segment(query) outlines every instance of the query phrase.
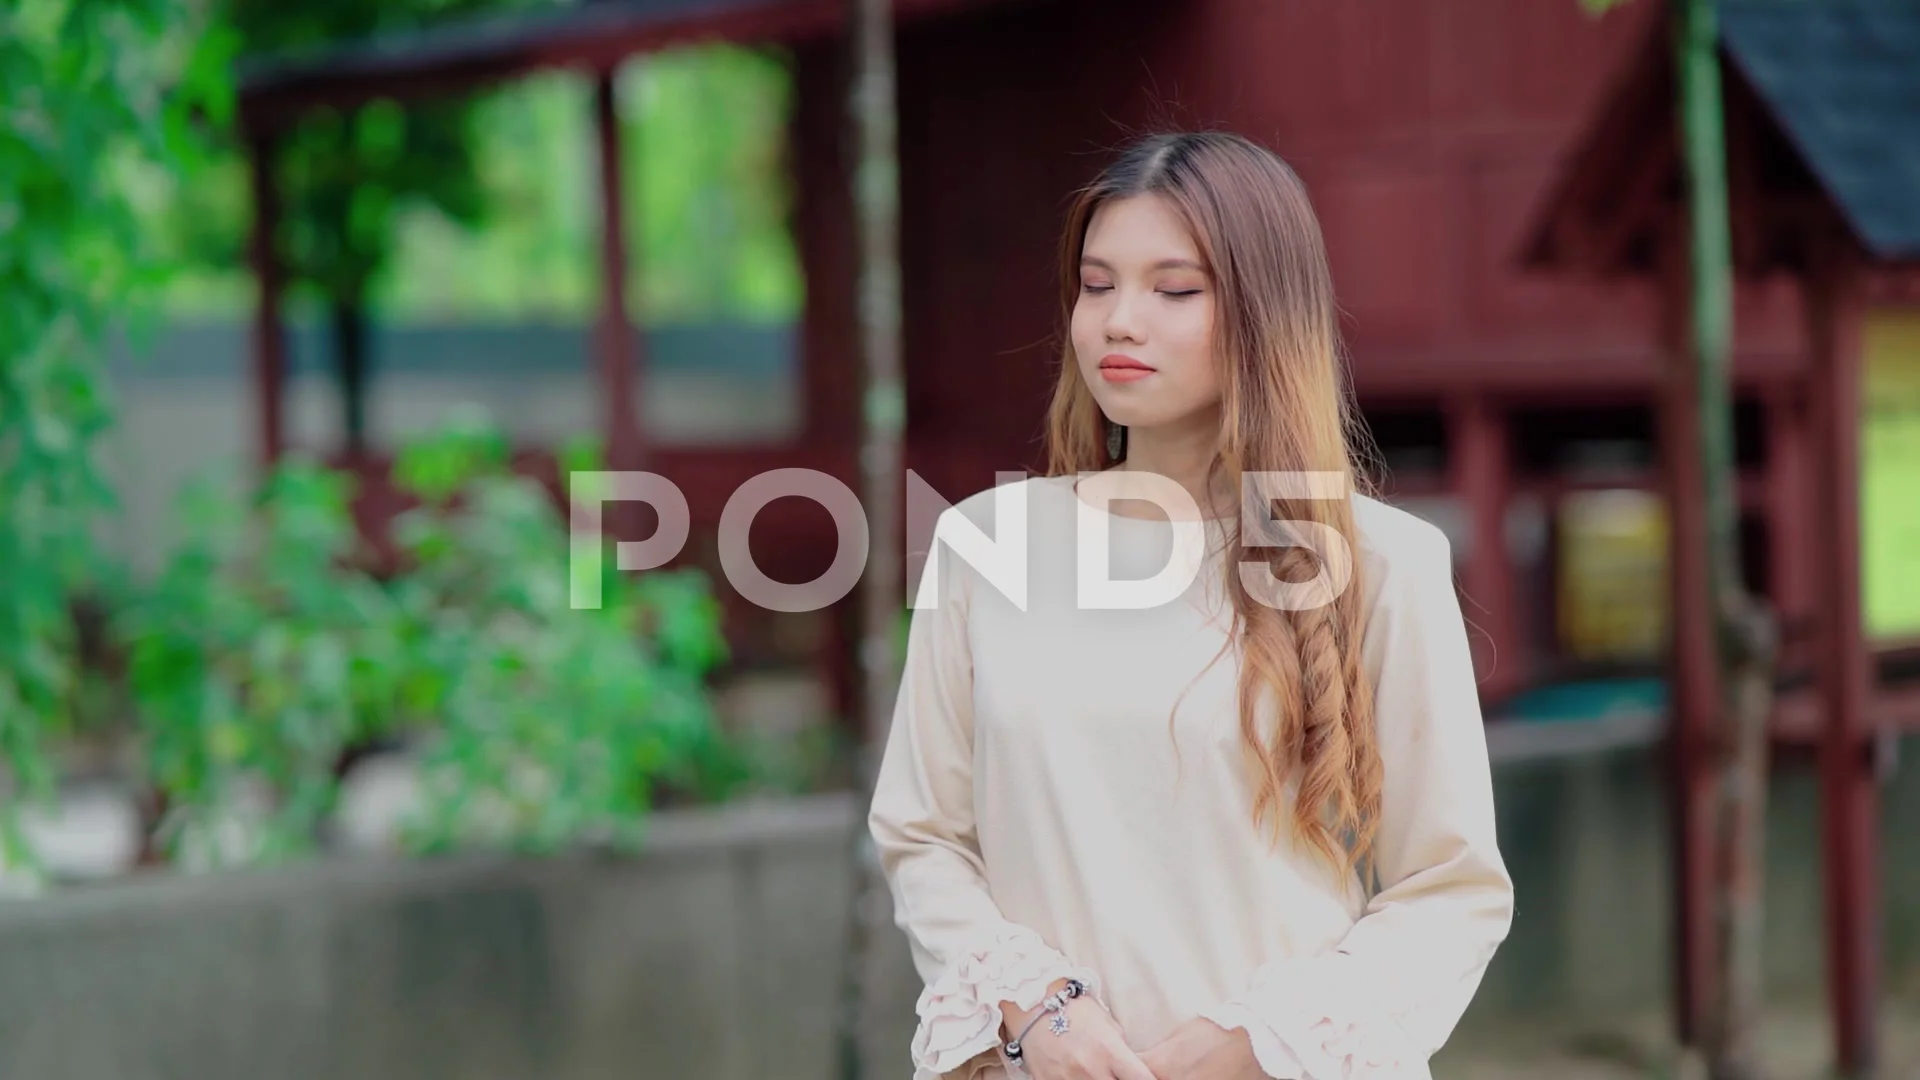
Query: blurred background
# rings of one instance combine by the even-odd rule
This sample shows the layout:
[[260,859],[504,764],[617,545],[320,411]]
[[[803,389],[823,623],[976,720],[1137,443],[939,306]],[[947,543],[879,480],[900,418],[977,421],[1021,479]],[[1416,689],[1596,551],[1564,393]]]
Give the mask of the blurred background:
[[[729,494],[759,471],[799,465],[858,483],[863,418],[849,8],[807,0],[0,0],[0,1078],[815,1077],[837,1076],[843,984],[855,972],[865,1076],[905,1076],[918,980],[888,913],[861,909],[857,598],[817,612],[772,613],[741,601],[722,574],[713,534]],[[1040,420],[1057,361],[1054,245],[1068,196],[1137,130],[1226,126],[1272,145],[1303,175],[1322,217],[1381,494],[1449,533],[1479,670],[1517,922],[1436,1076],[1675,1076],[1709,1008],[1714,867],[1700,832],[1712,742],[1711,637],[1698,615],[1700,501],[1671,495],[1697,465],[1697,392],[1682,375],[1688,300],[1673,51],[1662,1],[1488,0],[1467,8],[1418,0],[895,0],[905,464],[951,501],[1041,463]],[[1905,0],[1723,0],[1717,10],[1733,285],[1731,423],[1738,579],[1775,613],[1764,838],[1761,1060],[1769,1076],[1920,1075],[1920,869],[1910,855],[1920,813],[1920,231],[1920,3]],[[693,537],[671,566],[638,573],[599,568],[600,608],[573,607],[564,475],[607,466],[660,471],[689,495]],[[836,535],[823,507],[784,498],[755,519],[752,551],[774,579],[810,581],[831,563]],[[645,537],[645,515],[609,512],[610,536]]]

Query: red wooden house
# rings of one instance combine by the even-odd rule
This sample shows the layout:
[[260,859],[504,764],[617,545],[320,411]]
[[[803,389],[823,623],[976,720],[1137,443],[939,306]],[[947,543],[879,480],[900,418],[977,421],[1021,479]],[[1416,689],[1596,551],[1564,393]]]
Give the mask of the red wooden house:
[[[1269,143],[1305,178],[1325,226],[1360,400],[1391,467],[1390,497],[1445,497],[1488,703],[1580,670],[1557,633],[1551,557],[1520,554],[1531,519],[1554,545],[1553,507],[1581,489],[1687,491],[1690,393],[1676,379],[1678,182],[1660,4],[1645,0],[1593,19],[1573,0],[1487,0],[1472,9],[1407,0],[1181,0],[899,0],[898,66],[909,466],[952,499],[992,484],[996,470],[1040,466],[1040,419],[1057,360],[1053,251],[1066,198],[1131,131],[1158,126],[1226,126]],[[1839,5],[1838,26],[1814,22],[1769,39],[1761,0],[1727,4],[1731,152],[1742,279],[1737,302],[1736,406],[1747,578],[1781,608],[1791,671],[1817,677],[1783,699],[1776,727],[1781,743],[1819,746],[1828,791],[1830,939],[1842,1060],[1870,1056],[1874,941],[1870,753],[1877,732],[1920,722],[1914,695],[1876,686],[1860,624],[1856,451],[1859,332],[1863,306],[1920,303],[1909,268],[1920,255],[1920,229],[1833,179],[1837,170],[1874,171],[1807,134],[1827,107],[1856,108],[1858,88],[1754,75],[1805,62],[1794,41],[1826,42],[1828,62],[1889,32],[1920,48],[1920,10],[1902,0]],[[606,296],[598,356],[613,463],[664,472],[689,494],[697,537],[744,479],[769,467],[808,466],[856,480],[855,239],[848,191],[844,9],[834,0],[606,0],[577,8],[440,32],[260,70],[249,80],[242,111],[258,146],[304,107],[459,90],[547,67],[576,66],[599,79],[604,191],[616,191],[610,74],[626,56],[714,36],[786,47],[797,92],[791,134],[797,236],[808,284],[802,332],[806,429],[796,444],[692,451],[650,447],[630,405],[645,373],[619,303],[627,273],[617,198],[604,199]],[[1707,624],[1696,603],[1698,502],[1672,498],[1675,745],[1683,779],[1682,1026],[1696,1018],[1706,940],[1698,789],[1713,709]],[[828,565],[834,538],[826,512],[789,500],[770,505],[754,533],[763,568],[781,580],[808,580]],[[261,312],[257,344],[262,454],[280,448],[277,274],[271,254],[272,184],[259,172]],[[1920,106],[1895,49],[1877,87],[1914,163]],[[848,671],[843,619],[827,646],[836,671]],[[1855,7],[1887,9],[1886,24],[1848,22]]]

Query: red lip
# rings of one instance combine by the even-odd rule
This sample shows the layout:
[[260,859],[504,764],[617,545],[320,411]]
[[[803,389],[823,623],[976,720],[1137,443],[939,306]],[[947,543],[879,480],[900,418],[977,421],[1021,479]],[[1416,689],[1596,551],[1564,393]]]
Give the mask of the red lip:
[[1126,355],[1115,353],[1103,357],[1099,364],[1100,373],[1103,380],[1109,383],[1123,383],[1137,381],[1147,377],[1155,372],[1154,368]]

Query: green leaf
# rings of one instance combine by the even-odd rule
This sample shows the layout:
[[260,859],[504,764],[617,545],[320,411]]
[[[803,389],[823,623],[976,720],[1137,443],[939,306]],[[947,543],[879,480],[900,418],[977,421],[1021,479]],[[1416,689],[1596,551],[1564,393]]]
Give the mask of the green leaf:
[[[98,672],[83,672],[75,608],[125,583],[93,543],[115,499],[93,462],[112,415],[104,368],[108,327],[139,322],[153,288],[175,268],[148,241],[148,201],[152,178],[169,173],[188,184],[204,158],[204,131],[187,120],[200,101],[218,101],[231,81],[226,69],[197,58],[204,26],[201,9],[146,0],[29,0],[0,14],[0,207],[0,430],[16,436],[0,443],[0,726],[0,766],[33,790],[50,781],[49,743],[94,709],[101,694]],[[179,716],[191,697],[191,667],[159,648],[133,654],[131,679],[148,681],[162,707]],[[11,830],[13,807],[0,803],[0,832]]]

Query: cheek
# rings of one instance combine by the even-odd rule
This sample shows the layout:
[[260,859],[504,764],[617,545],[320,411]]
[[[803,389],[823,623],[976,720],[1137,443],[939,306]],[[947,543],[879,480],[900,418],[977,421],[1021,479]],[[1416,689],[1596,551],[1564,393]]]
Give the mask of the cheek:
[[1083,305],[1075,305],[1069,326],[1069,338],[1078,362],[1084,367],[1097,361],[1103,341],[1098,318]]
[[1163,332],[1172,351],[1176,352],[1189,382],[1211,385],[1217,381],[1210,311],[1204,309],[1191,312],[1182,311],[1165,326]]

